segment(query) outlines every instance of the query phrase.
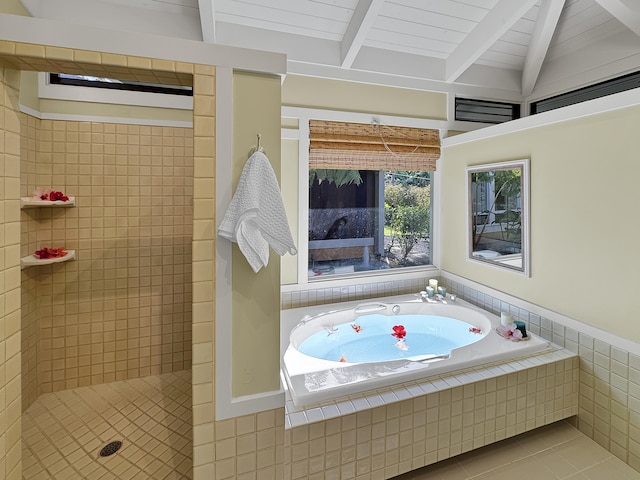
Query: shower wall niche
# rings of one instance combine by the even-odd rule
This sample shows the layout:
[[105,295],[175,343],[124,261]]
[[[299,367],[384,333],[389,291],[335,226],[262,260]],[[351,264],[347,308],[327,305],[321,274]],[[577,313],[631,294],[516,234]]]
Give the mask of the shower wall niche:
[[21,113],[21,196],[28,198],[36,187],[51,188],[77,198],[75,208],[30,208],[21,210],[21,257],[43,247],[64,247],[77,252],[76,260],[63,263],[30,267],[22,270],[22,398],[24,410],[42,393],[157,374],[186,370],[191,367],[191,251],[193,216],[193,128],[188,128],[41,119]]

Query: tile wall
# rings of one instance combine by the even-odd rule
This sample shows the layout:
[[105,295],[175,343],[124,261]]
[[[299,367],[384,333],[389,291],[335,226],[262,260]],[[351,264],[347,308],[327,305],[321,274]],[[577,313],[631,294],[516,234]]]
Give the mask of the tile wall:
[[[479,368],[475,379],[464,385],[453,375],[425,382],[420,393],[412,398],[411,392],[416,385],[406,388],[394,388],[368,395],[367,402],[377,397],[377,404],[383,405],[354,412],[360,400],[346,399],[335,408],[334,417],[287,429],[285,435],[285,478],[314,480],[369,479],[387,479],[573,415],[577,412],[578,369],[576,356],[559,355],[558,359],[549,363],[506,374],[503,370],[493,376]],[[326,416],[326,407],[307,409],[307,417],[319,410]],[[352,405],[351,410],[338,413],[347,403]]]
[[[386,479],[500,440],[577,413],[578,393],[578,373],[577,356],[565,349],[535,357],[535,361],[512,362],[507,368],[498,365],[478,367],[386,389],[300,409],[287,402],[285,442],[285,479]],[[316,304],[363,299],[416,292],[424,288],[425,279],[415,279],[354,286],[282,295],[283,306],[312,301]]]
[[[440,279],[449,292],[494,314],[498,314],[502,311],[510,311],[517,317],[527,323],[532,332],[579,355],[580,378],[579,389],[579,410],[574,422],[577,428],[623,461],[640,471],[640,356],[574,328],[570,328],[555,320],[551,311],[547,317],[531,312],[540,308],[523,308],[517,298],[510,302],[502,300],[496,295],[482,293],[488,289],[470,282],[461,283],[444,274]],[[282,293],[282,308],[290,308],[342,301],[372,298],[376,296],[410,293],[423,289],[425,280],[409,280],[394,282],[382,282],[372,285],[354,285],[345,287]]]
[[9,480],[21,480],[21,474],[21,369],[20,350],[21,346],[20,319],[21,302],[20,297],[20,268],[19,264],[20,232],[19,192],[20,188],[20,119],[18,110],[20,73],[8,67],[0,60],[0,174],[2,181],[0,193],[0,387],[0,477]]
[[618,346],[613,345],[523,308],[518,307],[475,289],[471,286],[461,284],[446,277],[442,279],[449,292],[457,294],[462,298],[495,314],[507,310],[528,324],[531,331],[579,355],[580,362],[579,413],[574,423],[579,430],[635,469],[640,471],[640,357]]
[[22,343],[25,373],[24,402],[26,407],[41,393],[188,369],[191,365],[191,264],[193,173],[193,130],[185,128],[37,119],[22,113],[24,126],[21,196],[28,198],[36,187],[53,188],[76,198],[76,207],[23,209],[21,213],[22,236],[21,257],[43,247],[60,247],[76,250],[78,260],[52,265],[31,267],[23,270],[24,337]]
[[[22,391],[22,406],[24,411],[37,399],[39,392],[37,377],[38,305],[37,288],[38,282],[35,270],[23,270],[21,276],[21,319]],[[37,146],[37,134],[40,124],[40,120],[32,116],[20,113],[21,127],[20,137],[21,147],[20,171],[36,171]],[[34,243],[28,246],[28,251],[35,251],[36,222],[21,222],[21,238],[34,238]],[[21,176],[21,190],[25,189],[25,179]],[[26,250],[22,244],[21,251]],[[21,212],[21,217],[25,214]]]
[[[520,308],[522,302],[514,298],[512,302],[501,300],[498,296],[482,293],[488,289],[470,282],[461,283],[444,274],[440,279],[449,292],[494,314],[498,314],[502,311],[510,311],[518,318],[526,322],[532,332],[579,355],[579,395],[578,414],[573,420],[574,426],[635,469],[640,471],[640,356],[588,334],[566,326],[553,318],[552,311],[546,316],[531,312],[540,308]],[[423,289],[425,279],[386,282],[293,292],[283,292],[282,297],[282,309],[352,300],[366,299],[378,296],[412,293]]]

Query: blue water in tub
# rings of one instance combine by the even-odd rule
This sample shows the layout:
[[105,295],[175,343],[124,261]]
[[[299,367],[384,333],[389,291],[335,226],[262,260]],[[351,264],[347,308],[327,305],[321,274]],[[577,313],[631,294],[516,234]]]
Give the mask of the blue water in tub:
[[[351,322],[334,325],[323,325],[324,329],[309,336],[299,345],[298,350],[305,355],[326,360],[354,363],[387,361],[426,355],[446,355],[456,348],[471,344],[483,338],[483,334],[474,329],[473,325],[453,318],[431,315],[401,315],[391,316],[376,314],[362,315]],[[404,326],[406,334],[401,342],[392,335],[394,326]],[[358,332],[352,325],[359,327]]]

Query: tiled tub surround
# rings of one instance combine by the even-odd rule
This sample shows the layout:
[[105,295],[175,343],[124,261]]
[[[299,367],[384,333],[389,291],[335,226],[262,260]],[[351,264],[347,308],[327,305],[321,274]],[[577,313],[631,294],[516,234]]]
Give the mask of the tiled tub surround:
[[285,479],[386,479],[577,414],[578,406],[578,356],[568,350],[554,347],[552,351],[507,362],[498,362],[419,380],[297,409],[288,398],[285,409]]
[[578,415],[574,422],[579,430],[635,469],[640,471],[640,352],[631,353],[627,347],[630,342],[605,333],[596,338],[597,330],[590,335],[578,330],[580,323],[572,320],[573,328],[562,324],[563,317],[517,299],[506,300],[508,296],[449,274],[443,274],[440,279],[450,292],[471,303],[494,313],[508,310],[516,317],[527,323],[529,330],[578,355],[580,372]]
[[501,365],[492,365],[428,379],[298,410],[288,400],[286,408],[285,455],[286,479],[386,479],[577,414],[578,379],[577,356],[562,348],[552,352]]
[[529,330],[579,356],[578,416],[572,421],[579,430],[635,469],[640,471],[640,353],[627,341],[610,334],[599,335],[575,319],[564,324],[562,317],[541,307],[446,272],[440,275],[426,274],[424,278],[355,285],[282,293],[282,308],[289,308],[348,300],[373,298],[372,289],[380,295],[386,295],[415,292],[423,289],[428,278],[438,278],[448,291],[469,302],[495,314],[509,310],[516,318],[526,322]]
[[[397,384],[496,362],[503,362],[525,356],[537,354],[550,349],[550,342],[531,334],[529,341],[519,342],[506,341],[494,331],[501,321],[498,317],[460,300],[445,304],[422,301],[413,294],[378,298],[373,302],[352,301],[283,311],[281,317],[282,374],[295,405],[302,406]],[[448,354],[448,349],[422,351],[419,344],[420,332],[428,334],[432,327],[446,344],[456,331],[463,339],[468,337],[468,344],[459,347],[445,358],[428,359],[429,353]],[[379,338],[392,350],[387,361],[371,361],[352,364],[338,362],[338,356],[344,353],[346,363],[354,359],[366,344]],[[392,326],[399,324],[406,325],[408,351],[398,357],[398,351],[393,347]],[[308,340],[318,347],[332,351],[333,361],[304,354],[296,346],[304,343]],[[471,325],[481,328],[483,335],[473,334],[468,331]],[[356,323],[362,326],[362,332],[355,333],[350,326]],[[330,328],[335,332],[329,336],[325,330]],[[450,322],[437,322],[447,317]]]

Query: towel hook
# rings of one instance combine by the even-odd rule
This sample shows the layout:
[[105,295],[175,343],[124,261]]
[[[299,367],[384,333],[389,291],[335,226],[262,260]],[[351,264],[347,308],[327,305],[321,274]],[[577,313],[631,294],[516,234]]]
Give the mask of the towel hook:
[[250,156],[257,152],[265,153],[264,152],[264,150],[261,145],[261,134],[259,133],[257,133],[257,144],[253,147],[251,149],[249,154]]

